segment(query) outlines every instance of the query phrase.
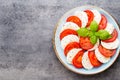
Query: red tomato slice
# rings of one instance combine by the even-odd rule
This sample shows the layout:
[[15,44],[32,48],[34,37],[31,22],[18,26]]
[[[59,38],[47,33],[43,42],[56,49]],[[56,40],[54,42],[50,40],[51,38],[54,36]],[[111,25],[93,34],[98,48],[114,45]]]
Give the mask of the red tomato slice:
[[107,21],[106,17],[102,14],[101,15],[101,20],[99,24],[98,30],[105,29],[107,25]]
[[95,52],[93,51],[89,51],[88,54],[88,56],[92,65],[95,67],[99,67],[101,64],[101,62],[99,62],[95,55]]
[[73,42],[69,43],[65,48],[64,51],[65,56],[67,56],[67,54],[71,49],[76,48],[80,48],[80,44],[77,42]]
[[115,28],[111,35],[112,37],[106,40],[102,40],[105,42],[114,42],[112,41],[116,40],[117,36],[118,38],[118,33],[116,29]]
[[105,56],[106,57],[110,57],[114,55],[116,51],[116,49],[111,50],[109,49],[104,48],[102,45],[98,45],[100,46],[98,47],[101,54]]
[[64,30],[61,34],[60,32],[60,40],[61,40],[66,36],[71,34],[76,35],[77,35],[77,32],[75,30],[69,29]]
[[88,37],[80,37],[80,44],[81,48],[85,49],[86,50],[93,48],[94,45],[90,42],[90,38]]
[[93,20],[94,19],[94,15],[92,11],[88,10],[83,11],[86,12],[88,17],[88,21],[87,26],[88,27]]
[[77,68],[82,68],[83,67],[82,64],[82,58],[84,51],[82,50],[80,51],[79,51],[73,59],[72,61],[73,65]]
[[66,22],[72,22],[76,23],[79,27],[81,27],[81,23],[82,24],[80,19],[76,16],[71,16],[67,18]]

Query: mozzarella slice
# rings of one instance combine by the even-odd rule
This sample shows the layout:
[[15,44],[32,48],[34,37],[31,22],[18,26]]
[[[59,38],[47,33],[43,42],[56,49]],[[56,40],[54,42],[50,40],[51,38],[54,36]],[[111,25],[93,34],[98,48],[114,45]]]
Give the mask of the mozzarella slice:
[[71,42],[79,42],[79,40],[78,36],[74,35],[70,34],[72,35],[68,35],[64,37],[61,41],[61,45],[63,49]]
[[98,48],[99,44],[99,40],[98,38],[96,45],[95,43],[94,47],[88,50],[89,51],[96,50],[94,49]]
[[112,24],[108,23],[107,24],[107,25],[105,29],[105,30],[109,32],[110,35],[113,31],[114,29],[114,26]]
[[71,50],[70,50],[67,55],[67,62],[70,64],[72,64],[72,61],[75,56],[78,52],[82,50],[83,49],[78,48],[80,49],[75,48]]
[[66,22],[63,26],[61,32],[66,29],[78,30],[80,27],[76,24],[72,22]]
[[82,27],[86,27],[86,26],[88,22],[88,17],[86,13],[82,11],[76,11],[74,15],[78,17],[80,18],[78,19],[80,19],[82,23]]
[[104,56],[100,53],[98,48],[95,50],[95,54],[98,60],[102,63],[107,63],[110,59],[110,57],[106,57]]
[[117,38],[115,41],[107,43],[108,42],[105,42],[101,41],[102,46],[106,48],[107,49],[116,49],[119,45],[119,40]]
[[90,10],[92,11],[94,15],[94,19],[92,20],[94,20],[99,24],[101,20],[101,14],[96,10]]
[[85,69],[92,69],[93,67],[93,66],[90,61],[88,55],[88,51],[84,53],[82,59],[82,64]]

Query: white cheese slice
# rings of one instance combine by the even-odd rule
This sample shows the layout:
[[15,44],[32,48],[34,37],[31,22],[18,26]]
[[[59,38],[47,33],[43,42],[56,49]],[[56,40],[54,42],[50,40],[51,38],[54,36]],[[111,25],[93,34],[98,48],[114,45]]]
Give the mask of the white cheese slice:
[[114,29],[114,27],[111,23],[107,23],[107,25],[105,29],[105,30],[109,32],[110,35],[113,31]]
[[116,49],[119,45],[119,40],[117,38],[116,40],[112,42],[107,42],[109,43],[101,41],[102,46],[106,48],[107,49]]
[[66,29],[78,30],[80,27],[76,24],[72,22],[66,22],[63,26],[61,30],[61,32],[65,30]]
[[86,26],[88,22],[88,17],[86,13],[82,11],[76,11],[74,15],[78,17],[80,18],[78,19],[80,19],[82,23],[82,27],[86,27]]
[[93,66],[90,61],[88,55],[88,51],[84,53],[82,59],[82,64],[85,69],[92,69],[93,67]]
[[107,63],[110,59],[110,57],[106,57],[101,54],[98,48],[95,50],[95,54],[98,60],[102,63]]
[[75,48],[71,50],[68,52],[66,59],[67,57],[67,62],[70,64],[72,64],[72,61],[74,57],[75,57],[78,52],[82,50],[81,48],[77,49],[79,48]]
[[94,15],[94,19],[92,20],[94,20],[99,24],[101,20],[101,14],[96,10],[90,10],[92,11]]
[[66,46],[71,42],[79,42],[79,40],[78,36],[74,35],[70,34],[72,35],[68,35],[64,37],[61,41],[61,45],[64,50]]

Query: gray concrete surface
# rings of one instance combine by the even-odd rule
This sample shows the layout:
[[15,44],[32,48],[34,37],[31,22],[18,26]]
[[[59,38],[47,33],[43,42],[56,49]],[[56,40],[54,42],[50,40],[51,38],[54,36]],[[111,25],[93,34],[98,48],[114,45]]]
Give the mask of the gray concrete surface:
[[76,74],[68,70],[60,63],[55,54],[52,46],[52,42],[53,30],[55,26],[55,25],[61,16],[67,11],[75,7],[76,7],[89,4],[89,5],[93,5],[104,8],[106,10],[114,16],[120,25],[120,1],[118,0],[0,0],[0,80],[120,80],[120,57],[118,57],[117,61],[107,70],[104,72],[96,75],[90,76],[85,76]]

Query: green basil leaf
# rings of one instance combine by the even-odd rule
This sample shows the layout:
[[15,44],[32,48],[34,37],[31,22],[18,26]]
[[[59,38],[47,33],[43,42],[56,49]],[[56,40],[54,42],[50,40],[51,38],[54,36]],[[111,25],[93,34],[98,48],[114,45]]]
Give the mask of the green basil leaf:
[[101,33],[97,32],[95,32],[95,36],[99,37]]
[[97,42],[97,37],[94,35],[90,37],[90,41],[93,45],[94,44]]
[[81,28],[77,30],[78,35],[84,37],[88,36],[89,32],[89,30],[85,28]]
[[94,35],[95,35],[95,33],[91,31],[89,31],[89,35],[88,36],[90,37]]
[[105,30],[99,30],[96,34],[101,40],[105,40],[111,37],[111,35]]
[[90,30],[95,32],[96,31],[98,30],[98,25],[96,21],[92,21],[90,25]]

